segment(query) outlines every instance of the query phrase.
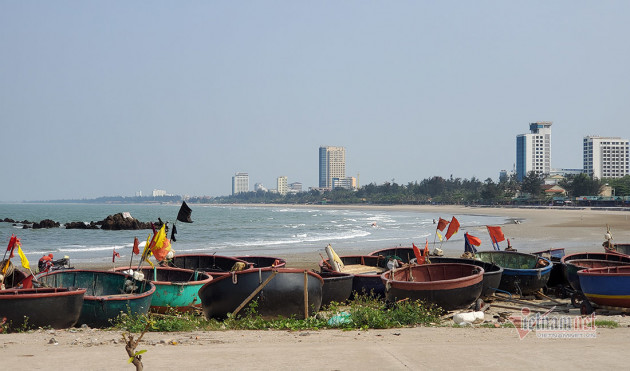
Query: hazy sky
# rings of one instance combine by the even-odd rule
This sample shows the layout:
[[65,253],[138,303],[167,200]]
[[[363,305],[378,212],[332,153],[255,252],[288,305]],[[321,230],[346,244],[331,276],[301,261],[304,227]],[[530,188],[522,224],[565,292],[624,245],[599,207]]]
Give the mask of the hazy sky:
[[347,176],[360,175],[360,184],[392,181],[404,184],[436,175],[497,180],[500,169],[512,169],[515,162],[515,136],[528,132],[530,121],[552,121],[552,168],[582,168],[582,137],[592,135],[630,137],[630,1],[82,1],[0,1],[0,121],[2,145],[0,201],[133,196],[137,190],[146,195],[156,188],[183,195],[226,195],[231,193],[231,178],[235,172],[249,172],[251,189],[257,181],[272,189],[278,176],[284,175],[307,188],[318,184],[318,148],[322,145],[345,146]]

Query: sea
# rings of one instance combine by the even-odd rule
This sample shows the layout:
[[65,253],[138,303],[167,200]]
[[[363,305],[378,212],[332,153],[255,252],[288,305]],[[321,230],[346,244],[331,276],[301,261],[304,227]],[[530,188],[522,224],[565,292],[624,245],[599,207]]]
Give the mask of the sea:
[[118,213],[128,212],[133,217],[143,222],[157,221],[159,217],[171,227],[174,223],[177,231],[172,247],[177,254],[190,253],[202,253],[233,256],[252,255],[282,257],[287,254],[318,253],[325,255],[325,248],[329,243],[339,255],[368,253],[378,249],[415,244],[422,248],[427,241],[431,249],[436,246],[441,247],[447,255],[459,256],[464,250],[463,231],[478,231],[486,225],[500,225],[507,222],[503,217],[477,215],[457,215],[461,230],[445,243],[436,242],[436,221],[440,217],[450,220],[453,215],[439,215],[410,211],[378,210],[366,208],[357,209],[277,206],[224,206],[191,204],[193,224],[175,221],[181,205],[133,204],[42,204],[21,203],[17,204],[0,204],[0,219],[25,220],[39,222],[47,218],[62,224],[61,228],[41,229],[24,229],[21,224],[0,222],[0,240],[8,244],[10,237],[14,234],[20,239],[23,251],[33,266],[45,254],[52,253],[55,260],[68,255],[72,264],[83,263],[111,263],[114,250],[121,255],[118,261],[130,261],[135,236],[144,244],[151,230],[124,230],[120,231],[65,229],[63,224],[71,222],[96,222]]

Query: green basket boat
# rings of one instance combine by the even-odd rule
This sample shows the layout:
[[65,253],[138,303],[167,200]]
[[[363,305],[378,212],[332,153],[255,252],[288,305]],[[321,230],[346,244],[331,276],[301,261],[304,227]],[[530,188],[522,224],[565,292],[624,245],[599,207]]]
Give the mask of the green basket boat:
[[[151,302],[151,310],[160,313],[165,313],[171,309],[182,312],[190,311],[197,307],[201,308],[201,301],[198,295],[199,290],[202,286],[214,279],[209,273],[193,270],[168,267],[143,267],[138,270],[143,273],[145,279],[150,281],[157,287]],[[125,267],[119,267],[114,271],[125,271],[130,268]]]
[[91,327],[108,327],[112,325],[112,321],[122,313],[137,314],[147,314],[150,308],[153,295],[155,291],[155,285],[147,280],[137,281],[130,276],[119,272],[91,270],[73,270],[59,270],[37,276],[37,280],[42,284],[49,287],[63,287],[72,288],[76,287],[86,289],[82,310],[78,320],[75,326],[87,325]]
[[548,259],[531,254],[506,251],[481,251],[475,253],[475,258],[482,261],[496,264],[504,269],[500,282],[499,289],[513,293],[524,295],[531,294],[538,291],[546,285],[549,279],[553,263]]

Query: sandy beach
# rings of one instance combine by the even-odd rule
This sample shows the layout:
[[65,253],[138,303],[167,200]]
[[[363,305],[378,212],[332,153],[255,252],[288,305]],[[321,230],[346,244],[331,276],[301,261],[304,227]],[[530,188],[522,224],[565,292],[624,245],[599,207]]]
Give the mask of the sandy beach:
[[[406,369],[475,369],[502,367],[513,369],[552,368],[616,368],[624,365],[630,323],[625,315],[600,316],[621,323],[618,329],[597,328],[595,338],[561,339],[540,338],[533,332],[521,339],[515,328],[452,327],[452,321],[433,327],[424,327],[360,331],[321,330],[317,331],[226,331],[146,334],[138,349],[147,349],[142,360],[146,370],[191,369],[195,368],[224,370],[243,369],[321,370]],[[516,246],[534,240],[550,247],[571,241],[569,253],[584,251],[603,251],[601,245],[607,224],[611,227],[615,241],[619,243],[630,243],[630,212],[618,210],[493,208],[447,206],[320,206],[335,208],[364,207],[425,212],[444,217],[452,215],[497,215],[521,222],[505,224],[503,230]],[[65,330],[37,330],[26,333],[0,334],[3,366],[7,369],[18,368],[44,369],[53,367],[68,370],[91,370],[134,369],[134,365],[128,364],[120,332],[77,328]],[[319,258],[318,253],[285,256],[290,267],[316,269]],[[485,315],[490,320],[496,310]],[[574,309],[570,315],[579,315]]]

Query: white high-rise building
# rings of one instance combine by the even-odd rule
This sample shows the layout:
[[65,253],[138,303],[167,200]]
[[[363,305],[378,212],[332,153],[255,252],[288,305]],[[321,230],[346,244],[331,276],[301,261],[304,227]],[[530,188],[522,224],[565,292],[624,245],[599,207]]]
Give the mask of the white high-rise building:
[[529,172],[534,171],[538,174],[549,174],[551,170],[551,128],[552,122],[536,122],[530,124],[530,133],[516,136],[516,170],[517,180],[521,181]]
[[325,188],[332,189],[333,185],[333,178],[345,178],[345,147],[321,146],[319,149],[319,188]]
[[287,176],[281,176],[277,178],[277,189],[278,193],[282,195],[286,195],[288,191],[288,187]]
[[237,193],[248,192],[249,190],[249,178],[248,173],[238,172],[232,177],[232,195],[239,194]]
[[583,142],[583,164],[584,172],[595,178],[601,179],[604,178],[619,178],[630,174],[630,168],[629,141],[618,137],[610,137],[586,136]]

